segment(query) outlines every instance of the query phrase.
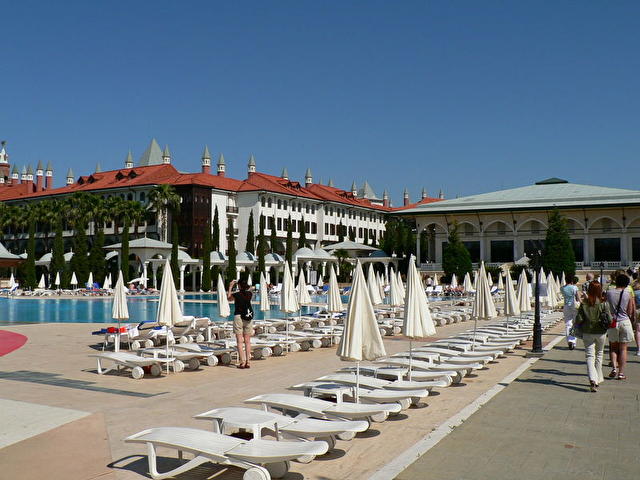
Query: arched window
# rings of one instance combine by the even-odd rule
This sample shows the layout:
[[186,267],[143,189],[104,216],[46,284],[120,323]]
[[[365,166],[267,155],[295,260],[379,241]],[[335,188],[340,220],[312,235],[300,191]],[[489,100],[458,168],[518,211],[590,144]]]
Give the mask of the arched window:
[[277,201],[277,209],[281,209],[281,201],[279,198]]
[[265,207],[265,199],[263,196],[261,199],[261,206],[264,207]]
[[141,202],[145,202],[145,193],[143,192],[141,192],[139,196],[139,201]]
[[272,206],[272,199],[270,196],[268,199],[268,208],[271,208]]

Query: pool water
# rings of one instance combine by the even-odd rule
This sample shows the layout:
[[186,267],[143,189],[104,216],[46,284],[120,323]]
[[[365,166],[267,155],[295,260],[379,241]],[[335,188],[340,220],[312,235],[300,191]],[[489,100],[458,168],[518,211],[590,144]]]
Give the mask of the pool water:
[[[0,298],[0,324],[33,323],[115,323],[111,316],[112,312],[112,298],[95,298],[71,299],[67,298],[45,299],[32,298],[24,299]],[[128,297],[128,307],[130,318],[129,323],[155,320],[158,303],[158,296]],[[220,317],[217,303],[191,302],[181,302],[184,315],[207,317],[214,321],[225,321],[225,318]],[[284,315],[277,304],[271,306],[271,311],[261,312],[258,305],[254,305],[255,319],[280,318]],[[201,299],[206,300],[217,299],[217,294],[186,294],[180,299],[194,300]],[[318,310],[318,307],[302,307],[302,314],[310,314]],[[312,302],[317,303],[326,303],[326,296],[312,296]],[[349,300],[349,296],[343,296],[342,300],[346,307]],[[446,297],[440,297],[436,300],[446,300]]]

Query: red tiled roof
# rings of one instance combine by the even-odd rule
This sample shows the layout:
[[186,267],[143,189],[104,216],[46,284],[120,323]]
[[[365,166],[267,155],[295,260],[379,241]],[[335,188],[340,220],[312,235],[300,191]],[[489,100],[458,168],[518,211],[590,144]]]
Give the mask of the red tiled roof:
[[318,196],[324,200],[349,204],[354,206],[358,206],[366,208],[370,208],[385,211],[389,211],[389,208],[378,204],[373,204],[370,200],[354,197],[352,192],[348,192],[337,188],[319,184],[312,184],[307,188],[312,191]]
[[252,191],[261,190],[297,196],[319,200],[320,198],[304,187],[298,181],[293,181],[259,172],[256,172],[249,175],[247,179],[242,182],[239,191]]
[[35,192],[35,183],[20,183],[0,187],[0,201],[45,197],[55,195],[66,195],[79,191],[94,191],[150,185],[169,184],[177,186],[184,185],[199,185],[232,192],[251,191],[263,191],[332,202],[389,212],[414,207],[421,204],[440,201],[436,198],[427,198],[411,205],[395,208],[374,204],[370,200],[354,197],[351,192],[320,184],[312,184],[307,187],[298,182],[259,172],[252,173],[246,180],[239,180],[222,176],[202,173],[180,173],[170,164],[161,164],[100,172],[82,176],[73,184],[62,187]]
[[409,205],[397,207],[393,207],[389,210],[394,211],[399,211],[401,210],[413,208],[421,205],[442,201],[440,198],[426,197],[417,202],[409,204]]

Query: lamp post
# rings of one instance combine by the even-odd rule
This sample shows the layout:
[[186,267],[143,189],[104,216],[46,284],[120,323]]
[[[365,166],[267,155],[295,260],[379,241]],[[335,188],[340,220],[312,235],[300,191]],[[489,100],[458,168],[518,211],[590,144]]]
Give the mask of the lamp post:
[[533,337],[533,344],[531,352],[533,354],[543,354],[542,343],[542,328],[540,314],[540,271],[542,260],[542,253],[537,244],[536,247],[531,258],[531,263],[533,264],[535,279],[535,288],[534,292],[535,298],[534,316]]

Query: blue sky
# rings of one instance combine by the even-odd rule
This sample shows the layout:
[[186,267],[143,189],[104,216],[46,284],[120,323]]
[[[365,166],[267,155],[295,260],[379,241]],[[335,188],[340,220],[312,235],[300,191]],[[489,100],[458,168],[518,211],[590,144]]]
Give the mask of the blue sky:
[[214,155],[224,152],[229,175],[244,179],[248,155],[254,153],[259,170],[278,175],[284,165],[300,181],[309,166],[316,180],[332,178],[342,188],[368,180],[379,194],[387,187],[396,206],[407,186],[414,201],[423,187],[435,195],[441,188],[449,198],[528,184],[553,175],[581,183],[638,189],[638,159],[640,151],[640,2],[550,1],[409,1],[270,1],[10,2],[3,5],[0,89],[0,139],[7,139],[12,162],[19,164],[53,161],[58,186],[70,166],[77,176],[91,172],[98,161],[104,170],[120,167],[129,148],[137,159],[153,137],[170,146],[178,169],[197,172],[204,143]]

